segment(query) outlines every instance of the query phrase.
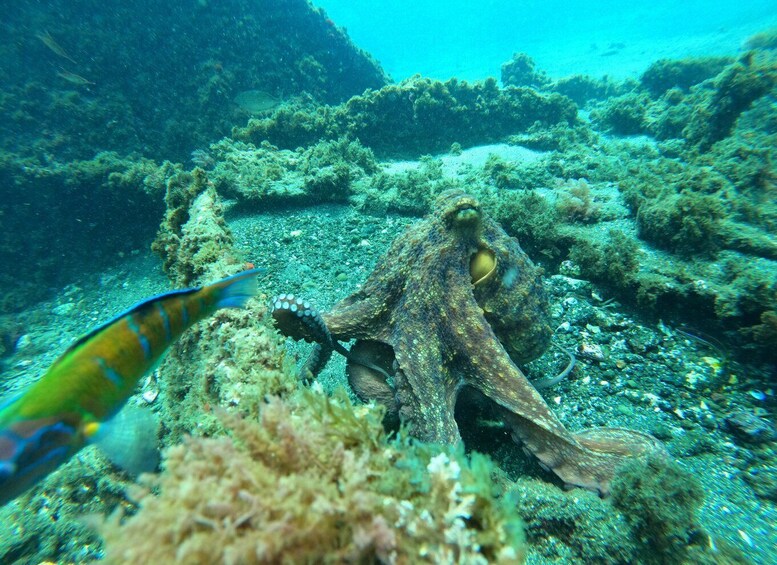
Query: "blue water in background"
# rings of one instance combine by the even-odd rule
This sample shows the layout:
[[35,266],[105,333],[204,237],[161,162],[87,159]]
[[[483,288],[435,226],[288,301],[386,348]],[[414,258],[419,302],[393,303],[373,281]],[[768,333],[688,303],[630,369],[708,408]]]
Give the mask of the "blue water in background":
[[499,75],[501,63],[509,60],[514,52],[525,52],[553,77],[580,74],[621,78],[638,75],[651,63],[660,58],[679,58],[690,56],[735,54],[747,36],[777,25],[777,0],[678,1],[662,0],[647,2],[606,2],[543,0],[520,1],[508,0],[419,0],[403,2],[379,0],[314,0],[314,4],[325,9],[335,23],[346,28],[354,42],[377,58],[392,78],[398,81],[417,73],[433,78],[446,79],[455,76],[460,79],[473,80]]

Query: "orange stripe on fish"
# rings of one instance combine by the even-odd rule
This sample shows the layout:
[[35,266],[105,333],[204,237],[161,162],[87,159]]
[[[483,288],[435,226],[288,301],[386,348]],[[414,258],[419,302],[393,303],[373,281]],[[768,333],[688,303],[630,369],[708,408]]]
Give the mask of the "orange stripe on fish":
[[101,426],[119,412],[133,392],[141,378],[159,362],[166,351],[189,327],[223,307],[242,307],[257,291],[257,277],[262,270],[255,269],[240,273],[204,287],[177,291],[156,296],[138,304],[80,338],[63,353],[37,382],[21,395],[0,407],[0,505],[12,500],[78,452],[89,440],[99,434]]

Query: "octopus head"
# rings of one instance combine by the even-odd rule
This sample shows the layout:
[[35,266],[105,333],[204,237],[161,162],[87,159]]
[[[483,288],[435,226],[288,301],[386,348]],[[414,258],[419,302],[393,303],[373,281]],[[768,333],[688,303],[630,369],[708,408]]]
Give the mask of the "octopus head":
[[462,230],[466,232],[476,231],[482,226],[482,212],[480,203],[474,198],[457,189],[452,189],[440,193],[435,201],[434,208],[447,226],[456,230]]
[[436,199],[434,216],[442,220],[442,234],[456,243],[450,248],[462,253],[463,269],[468,269],[474,297],[484,314],[486,320],[512,359],[520,365],[541,355],[549,345],[551,332],[549,321],[549,308],[541,277],[541,269],[534,265],[515,239],[511,237],[483,211],[479,201],[459,189],[444,191]]

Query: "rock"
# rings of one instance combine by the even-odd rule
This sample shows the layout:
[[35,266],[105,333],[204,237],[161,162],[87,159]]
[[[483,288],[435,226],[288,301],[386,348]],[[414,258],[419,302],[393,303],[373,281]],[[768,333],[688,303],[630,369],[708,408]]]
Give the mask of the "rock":
[[21,352],[29,348],[32,344],[32,339],[30,334],[24,334],[20,336],[15,345],[15,349],[17,352]]
[[777,430],[772,423],[749,412],[744,410],[738,410],[728,415],[725,420],[728,430],[739,439],[749,443],[763,443],[777,439]]
[[777,502],[777,471],[773,468],[764,467],[766,468],[754,468],[743,474],[743,478],[750,486],[758,497],[760,498]]
[[577,346],[576,353],[578,357],[590,360],[596,362],[604,361],[605,355],[602,349],[598,344],[586,342],[584,342]]
[[643,354],[656,349],[660,343],[661,339],[656,333],[643,327],[636,326],[628,332],[627,343],[632,352],[639,354]]
[[69,302],[57,306],[52,309],[52,313],[59,315],[68,315],[73,311],[75,307],[75,303]]

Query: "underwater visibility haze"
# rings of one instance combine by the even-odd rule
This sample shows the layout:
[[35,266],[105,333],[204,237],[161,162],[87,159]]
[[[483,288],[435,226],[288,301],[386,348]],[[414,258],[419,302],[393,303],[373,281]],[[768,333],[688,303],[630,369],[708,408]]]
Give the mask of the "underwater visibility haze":
[[0,563],[282,563],[777,564],[777,10],[771,1],[670,2],[506,1],[185,0],[172,2],[22,1],[5,6],[0,37],[0,539]]

